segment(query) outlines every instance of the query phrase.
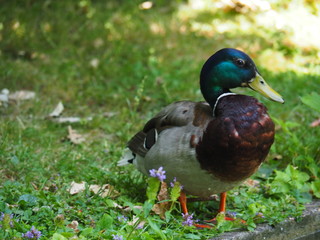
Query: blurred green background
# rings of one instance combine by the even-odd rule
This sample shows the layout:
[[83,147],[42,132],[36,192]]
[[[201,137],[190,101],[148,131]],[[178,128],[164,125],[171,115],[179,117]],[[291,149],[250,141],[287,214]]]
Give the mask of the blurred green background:
[[[42,96],[82,105],[98,105],[125,100],[127,93],[146,77],[146,91],[152,93],[158,83],[164,83],[168,88],[184,92],[178,99],[193,96],[198,87],[197,82],[200,69],[204,61],[217,50],[223,47],[232,47],[242,49],[254,59],[259,67],[276,74],[288,72],[298,75],[303,74],[319,74],[319,56],[320,34],[316,27],[320,25],[318,1],[203,1],[158,1],[152,2],[130,1],[27,1],[1,1],[0,17],[1,49],[1,87],[11,89],[29,89],[35,91]],[[310,80],[303,83],[312,85]]]

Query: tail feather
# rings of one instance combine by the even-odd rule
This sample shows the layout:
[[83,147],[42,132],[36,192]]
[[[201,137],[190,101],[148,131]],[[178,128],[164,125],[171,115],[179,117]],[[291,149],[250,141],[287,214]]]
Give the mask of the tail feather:
[[126,148],[120,160],[118,161],[117,166],[123,166],[128,164],[132,164],[134,159],[135,159],[135,154],[128,148]]

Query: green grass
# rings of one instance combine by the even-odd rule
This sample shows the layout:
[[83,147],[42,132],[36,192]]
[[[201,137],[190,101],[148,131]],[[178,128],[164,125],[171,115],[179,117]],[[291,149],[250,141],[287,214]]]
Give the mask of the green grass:
[[[140,1],[15,1],[3,1],[0,10],[0,90],[7,88],[12,92],[25,89],[37,93],[34,99],[16,102],[11,101],[7,107],[3,103],[0,107],[0,213],[6,213],[0,231],[0,239],[20,239],[33,225],[43,233],[41,239],[82,239],[113,239],[112,234],[121,235],[125,239],[206,239],[240,226],[222,221],[213,229],[199,231],[192,227],[183,227],[178,203],[162,219],[150,210],[150,201],[146,198],[147,179],[131,166],[119,168],[116,164],[126,143],[135,132],[141,129],[146,120],[170,102],[186,99],[198,101],[202,99],[198,85],[199,72],[204,61],[214,52],[223,47],[240,47],[254,58],[262,75],[286,100],[284,105],[271,102],[248,90],[238,89],[241,93],[254,95],[267,106],[277,125],[276,141],[266,162],[254,178],[261,181],[259,188],[243,186],[230,191],[227,208],[248,222],[247,229],[252,230],[258,222],[276,224],[288,217],[299,218],[305,202],[311,201],[320,190],[320,137],[320,127],[311,128],[309,124],[319,117],[319,113],[301,102],[301,98],[320,88],[319,52],[315,46],[300,46],[290,39],[294,31],[263,26],[255,20],[264,13],[254,12],[245,14],[214,8],[195,10],[183,1],[157,1],[150,10],[139,9]],[[109,183],[121,194],[115,198],[103,198],[87,190],[72,196],[68,191],[72,181],[103,185]],[[46,117],[60,101],[64,103],[65,109],[62,116],[94,117],[92,121],[82,121],[78,123],[56,123]],[[194,212],[197,219],[206,219],[212,217],[218,208],[218,202],[190,202],[190,212]],[[69,126],[86,136],[86,141],[78,145],[72,144],[67,138]],[[289,2],[279,1],[271,6],[279,12],[290,11]],[[319,6],[312,2],[303,9],[319,17]],[[141,230],[129,224],[135,216],[145,223]],[[221,31],[210,23],[217,18],[227,30]],[[124,206],[144,206],[130,211],[115,207],[114,203]],[[69,223],[76,220],[80,225],[74,230]],[[118,217],[124,215],[129,219],[122,223]],[[105,113],[115,113],[106,117]],[[98,61],[98,66],[91,62]],[[9,214],[14,214],[11,221]]]

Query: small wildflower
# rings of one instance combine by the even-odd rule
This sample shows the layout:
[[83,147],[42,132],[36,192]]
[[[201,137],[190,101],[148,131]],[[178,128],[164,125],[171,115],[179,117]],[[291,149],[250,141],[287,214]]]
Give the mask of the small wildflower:
[[183,214],[182,212],[182,216],[184,220],[182,223],[183,226],[192,226],[194,224],[193,215],[194,214],[189,215],[187,212],[187,214]]
[[[0,222],[2,222],[4,218],[4,213],[1,213],[0,218]],[[0,228],[2,228],[2,225],[0,223]]]
[[[10,227],[13,227],[13,221],[10,221],[9,223]],[[13,214],[8,215],[10,216],[10,220],[13,219]]]
[[114,235],[113,233],[112,238],[113,236],[113,240],[123,240],[123,237],[120,235]]
[[175,176],[172,182],[170,182],[170,186],[173,188],[176,181],[176,177]]
[[262,214],[264,213],[259,212],[255,214],[257,215],[256,216],[261,218],[265,218],[266,217]]
[[[177,180],[175,176],[172,182],[170,182],[170,187],[172,187],[172,188],[176,185],[174,184],[178,181]],[[183,190],[183,185],[180,185],[180,190]]]
[[125,222],[129,219],[126,217],[127,216],[121,215],[117,217],[118,221],[121,222]]
[[138,229],[142,229],[144,224],[140,224],[135,228]]
[[31,231],[26,232],[28,233],[22,234],[22,237],[29,239],[31,239],[35,240],[40,238],[42,234],[41,233],[39,230],[35,229],[35,228],[33,225],[30,230]]
[[13,214],[9,214],[1,213],[0,218],[0,222],[2,222],[2,224],[0,224],[0,228],[4,228],[7,229],[11,227],[11,228],[13,227],[13,223],[12,218],[13,220]]
[[232,218],[236,218],[237,213],[235,212],[229,212],[229,211],[225,214],[228,216]]
[[158,178],[161,182],[165,181],[163,180],[166,179],[166,174],[165,176],[166,171],[164,171],[162,165],[158,170],[154,169],[149,170],[150,176],[153,177]]
[[48,190],[51,192],[56,192],[58,189],[57,185],[53,183],[53,184],[50,185]]

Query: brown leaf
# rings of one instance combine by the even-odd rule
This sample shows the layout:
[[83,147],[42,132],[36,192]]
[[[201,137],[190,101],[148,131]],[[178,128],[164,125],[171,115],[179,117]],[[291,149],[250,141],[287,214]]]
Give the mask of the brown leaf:
[[[114,189],[114,187],[109,184],[106,184],[101,186],[99,185],[89,185],[89,190],[96,194],[97,194],[103,198],[107,197],[114,198],[120,195],[119,192]],[[69,190],[68,190],[72,196],[73,195],[81,192],[85,190],[85,188],[86,182],[83,181],[79,183],[72,181]],[[114,206],[117,207],[122,208],[120,205]]]
[[161,201],[169,199],[169,197],[167,185],[165,182],[161,182],[160,190],[157,196],[157,198],[160,202]]
[[[167,185],[165,182],[162,182],[161,185],[160,190],[157,196],[157,198],[160,203],[155,203],[152,209],[152,210],[163,219],[165,218],[165,213],[170,207],[169,201],[165,201],[163,200],[167,200],[171,199],[169,197]],[[163,201],[165,202],[160,202]]]
[[68,223],[67,227],[72,229],[76,232],[79,232],[78,225],[80,224],[78,222],[74,220],[75,221],[72,221],[69,225]]
[[250,187],[259,187],[260,183],[259,181],[251,179],[247,179],[244,183],[246,185]]
[[311,127],[315,127],[320,126],[320,118],[314,121],[310,124]]
[[38,187],[35,183],[31,182],[31,185],[35,188],[33,189],[38,190]]
[[85,141],[85,137],[77,132],[76,130],[73,130],[71,126],[68,126],[68,134],[67,138],[73,143],[76,144],[80,144]]

